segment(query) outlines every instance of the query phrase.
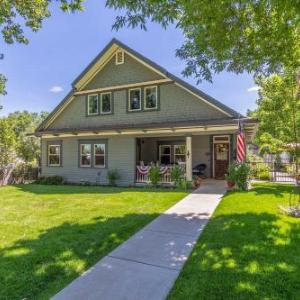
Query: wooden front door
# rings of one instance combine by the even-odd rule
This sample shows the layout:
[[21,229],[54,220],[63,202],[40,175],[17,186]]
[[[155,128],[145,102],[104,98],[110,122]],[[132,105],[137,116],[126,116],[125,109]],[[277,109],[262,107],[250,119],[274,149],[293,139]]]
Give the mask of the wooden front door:
[[225,175],[227,171],[229,164],[229,143],[215,143],[214,146],[214,175],[215,179],[225,179]]

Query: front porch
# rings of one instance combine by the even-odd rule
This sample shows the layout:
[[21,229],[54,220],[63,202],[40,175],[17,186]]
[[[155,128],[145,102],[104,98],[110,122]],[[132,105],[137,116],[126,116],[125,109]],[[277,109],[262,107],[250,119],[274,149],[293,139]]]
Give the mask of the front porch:
[[150,183],[149,172],[152,166],[159,166],[161,175],[160,184],[172,184],[171,172],[175,165],[181,168],[183,176],[189,181],[193,181],[193,176],[197,175],[206,178],[224,179],[229,163],[234,158],[235,152],[235,135],[231,133],[224,135],[202,135],[170,136],[142,137],[136,139],[136,183]]

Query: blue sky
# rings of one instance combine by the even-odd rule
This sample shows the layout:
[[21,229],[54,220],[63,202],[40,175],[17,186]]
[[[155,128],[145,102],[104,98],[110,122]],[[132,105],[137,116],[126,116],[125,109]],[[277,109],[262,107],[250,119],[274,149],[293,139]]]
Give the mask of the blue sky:
[[[182,77],[181,72],[184,67],[184,62],[175,57],[175,50],[180,47],[184,39],[180,31],[174,27],[163,30],[159,24],[149,24],[146,32],[139,29],[123,29],[117,32],[112,31],[111,27],[118,12],[104,8],[104,1],[90,0],[85,5],[85,11],[73,14],[63,13],[53,4],[51,8],[52,16],[44,22],[42,29],[36,33],[25,31],[30,40],[29,45],[14,44],[9,46],[0,40],[1,51],[5,56],[4,60],[0,61],[0,72],[5,74],[8,78],[7,89],[8,95],[0,97],[0,103],[5,108],[0,112],[1,116],[17,110],[40,111],[51,111],[61,100],[70,89],[73,80],[113,37],[118,39],[129,46],[162,66],[175,75]],[[257,97],[252,76],[247,74],[239,75],[224,72],[214,77],[213,84],[204,81],[196,87],[241,113],[245,113],[249,109],[255,108],[255,101]],[[192,84],[196,85],[193,78],[184,79]]]

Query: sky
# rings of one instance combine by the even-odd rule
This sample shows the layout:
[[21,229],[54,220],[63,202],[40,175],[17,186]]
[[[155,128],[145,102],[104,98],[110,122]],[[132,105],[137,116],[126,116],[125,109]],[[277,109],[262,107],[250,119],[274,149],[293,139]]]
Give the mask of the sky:
[[17,44],[7,45],[0,38],[0,53],[4,53],[4,60],[0,60],[0,70],[8,79],[6,96],[0,96],[0,105],[4,106],[0,112],[0,116],[6,115],[12,112],[25,110],[35,112],[46,111],[50,112],[63,98],[71,88],[71,83],[112,38],[116,38],[127,45],[160,65],[172,73],[182,78],[208,94],[244,115],[248,109],[254,109],[257,96],[257,91],[251,75],[247,74],[238,75],[231,73],[224,72],[213,77],[213,84],[205,81],[197,85],[193,78],[183,78],[181,72],[184,68],[185,62],[175,56],[175,52],[183,43],[184,37],[180,30],[172,26],[164,30],[159,24],[149,23],[146,32],[138,28],[134,29],[126,28],[116,31],[111,29],[118,12],[104,7],[104,0],[90,0],[85,3],[85,10],[74,14],[61,12],[56,3],[51,4],[51,17],[45,20],[41,29],[36,34],[26,29],[26,35],[30,41],[28,45]]

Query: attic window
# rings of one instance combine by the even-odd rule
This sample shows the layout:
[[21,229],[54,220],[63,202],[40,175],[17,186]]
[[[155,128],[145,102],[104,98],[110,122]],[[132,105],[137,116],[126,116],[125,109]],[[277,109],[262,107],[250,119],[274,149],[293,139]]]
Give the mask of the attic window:
[[115,55],[116,61],[115,60],[116,65],[123,64],[124,62],[124,51],[120,50],[118,51],[117,51]]

